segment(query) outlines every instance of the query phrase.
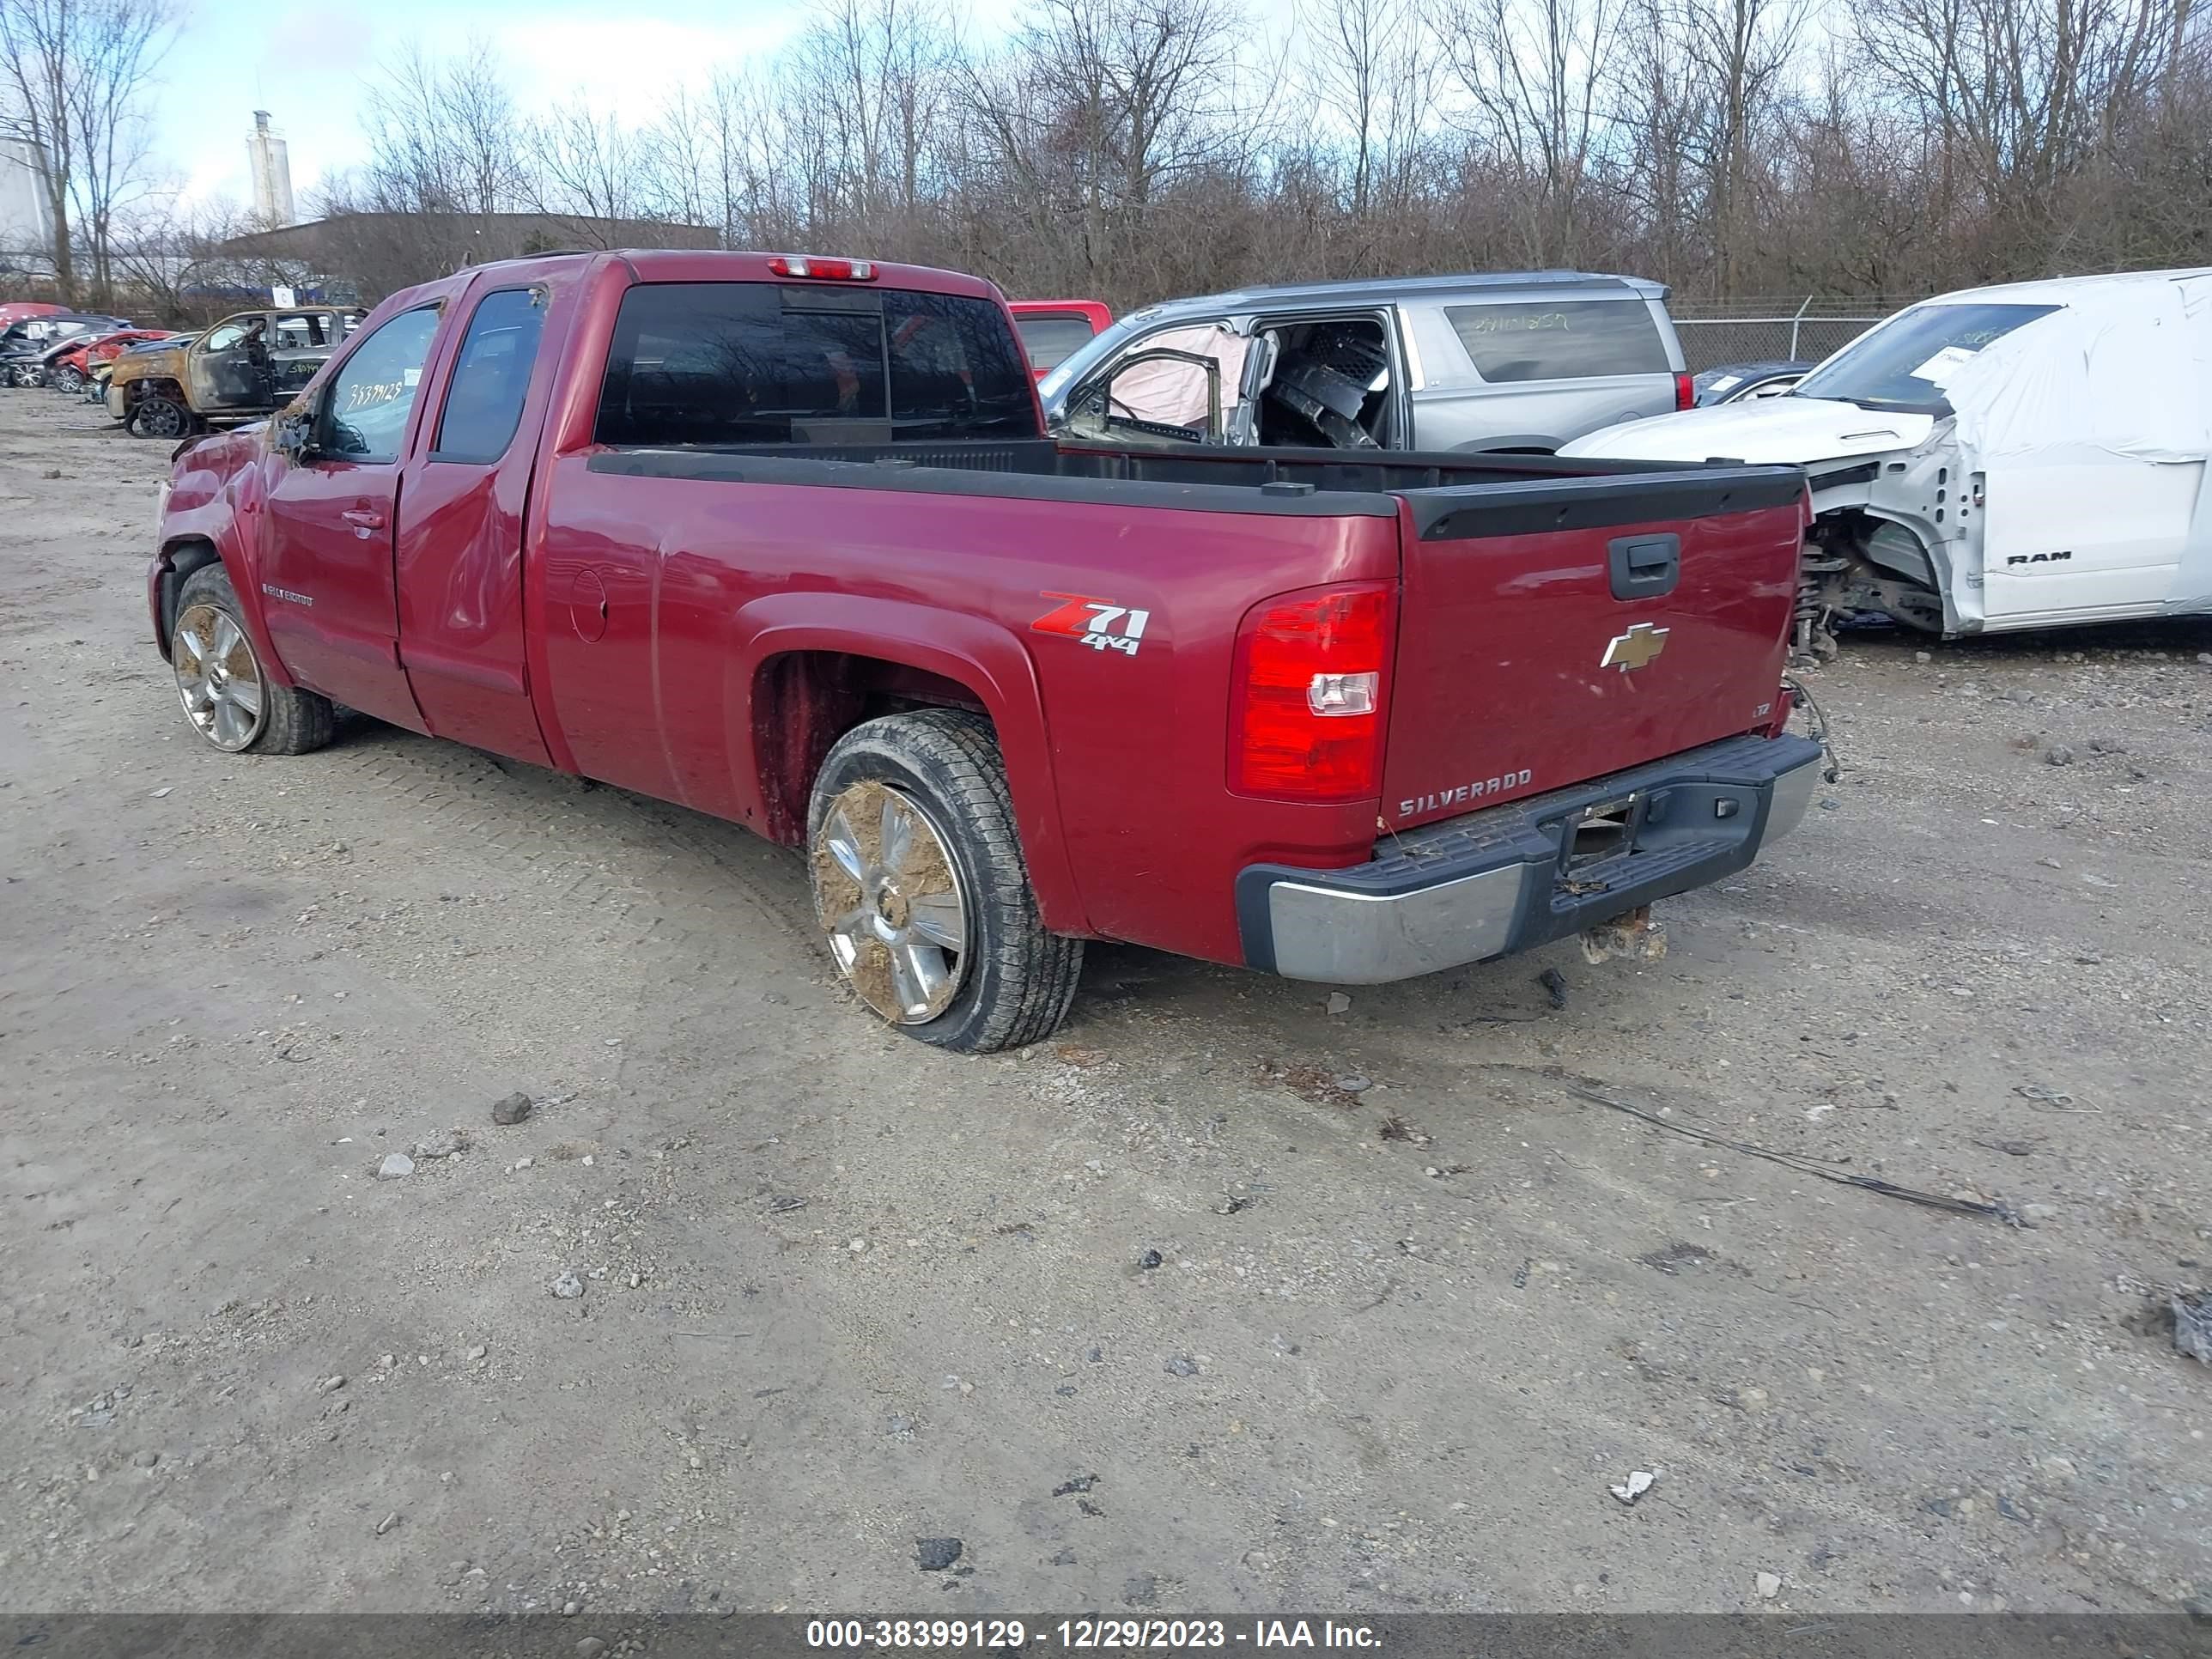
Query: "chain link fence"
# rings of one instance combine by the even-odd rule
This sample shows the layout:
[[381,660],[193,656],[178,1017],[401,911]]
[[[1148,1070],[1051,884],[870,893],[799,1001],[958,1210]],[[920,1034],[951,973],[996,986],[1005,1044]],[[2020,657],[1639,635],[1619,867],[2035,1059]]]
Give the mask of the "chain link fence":
[[1742,314],[1686,315],[1689,307],[1673,307],[1672,314],[1688,369],[1693,374],[1726,364],[1789,361],[1818,362],[1846,344],[1907,301],[1854,307],[1852,314],[1838,314],[1827,309],[1814,310],[1810,301],[1799,306],[1759,301],[1742,307]]

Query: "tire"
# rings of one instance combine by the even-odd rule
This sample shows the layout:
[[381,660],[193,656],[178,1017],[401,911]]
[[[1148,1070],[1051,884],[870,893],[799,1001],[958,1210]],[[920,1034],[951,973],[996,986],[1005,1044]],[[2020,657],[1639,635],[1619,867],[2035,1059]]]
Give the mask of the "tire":
[[73,366],[67,366],[56,372],[49,380],[49,386],[65,395],[82,394],[86,383],[85,375]]
[[317,693],[275,684],[262,669],[233,585],[220,562],[194,571],[183,584],[171,629],[171,659],[180,702],[194,728],[217,750],[230,753],[301,755],[330,743],[335,729],[335,707]]
[[180,439],[191,432],[191,416],[183,404],[170,398],[156,394],[143,398],[125,419],[130,430],[139,437],[170,441]]
[[[957,1053],[988,1053],[1046,1039],[1064,1020],[1079,977],[1083,942],[1049,933],[1040,920],[1021,848],[1001,755],[988,720],[963,710],[932,709],[872,720],[847,732],[828,754],[811,793],[807,848],[817,917],[838,967],[859,998],[905,1035]],[[957,950],[941,942],[957,931]],[[930,974],[932,951],[943,979]]]
[[34,363],[19,366],[13,370],[13,384],[20,389],[33,389],[42,384],[44,378],[44,367]]

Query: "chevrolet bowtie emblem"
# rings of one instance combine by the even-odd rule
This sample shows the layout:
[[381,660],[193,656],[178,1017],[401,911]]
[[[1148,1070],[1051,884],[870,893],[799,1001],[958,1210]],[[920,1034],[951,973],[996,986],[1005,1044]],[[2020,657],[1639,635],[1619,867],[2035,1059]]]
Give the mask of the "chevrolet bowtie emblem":
[[1601,663],[1601,668],[1617,668],[1623,673],[1646,666],[1657,659],[1665,648],[1670,629],[1640,622],[1610,641]]

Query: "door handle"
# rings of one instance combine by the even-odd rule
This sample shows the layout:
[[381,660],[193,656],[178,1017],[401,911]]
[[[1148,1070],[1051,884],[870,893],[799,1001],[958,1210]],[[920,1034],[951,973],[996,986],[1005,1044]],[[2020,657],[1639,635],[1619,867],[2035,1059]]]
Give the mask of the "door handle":
[[385,515],[375,508],[356,508],[344,510],[343,515],[344,520],[349,524],[365,530],[373,530],[383,527],[386,522]]

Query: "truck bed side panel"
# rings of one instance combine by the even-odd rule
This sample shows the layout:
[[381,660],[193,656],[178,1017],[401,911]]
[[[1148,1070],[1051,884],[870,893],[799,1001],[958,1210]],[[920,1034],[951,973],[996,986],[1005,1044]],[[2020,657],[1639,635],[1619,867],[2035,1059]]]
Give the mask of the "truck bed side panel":
[[[1214,510],[996,495],[740,481],[788,467],[750,460],[723,478],[625,475],[637,458],[602,454],[556,462],[544,544],[550,717],[584,771],[763,827],[764,807],[750,703],[767,659],[787,648],[849,649],[944,676],[968,687],[1000,726],[1018,818],[1048,925],[1224,961],[1242,960],[1232,892],[1236,871],[1261,858],[1329,865],[1364,858],[1374,830],[1374,803],[1318,806],[1246,800],[1228,792],[1224,728],[1235,630],[1249,606],[1272,593],[1328,581],[1395,578],[1400,527],[1392,515]],[[1133,650],[1097,646],[1036,625],[1078,600],[1120,608],[1109,633],[1146,613]]]

